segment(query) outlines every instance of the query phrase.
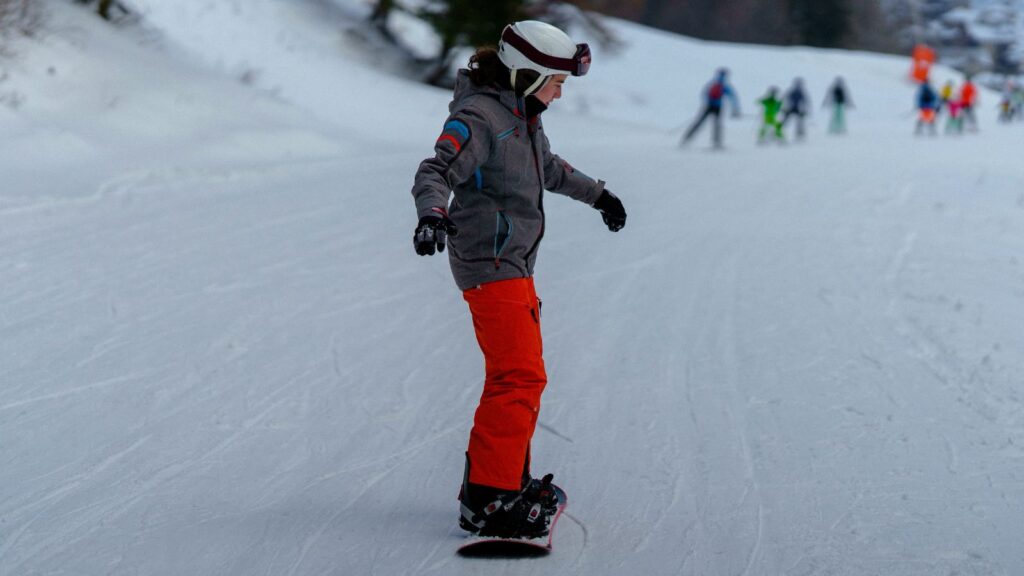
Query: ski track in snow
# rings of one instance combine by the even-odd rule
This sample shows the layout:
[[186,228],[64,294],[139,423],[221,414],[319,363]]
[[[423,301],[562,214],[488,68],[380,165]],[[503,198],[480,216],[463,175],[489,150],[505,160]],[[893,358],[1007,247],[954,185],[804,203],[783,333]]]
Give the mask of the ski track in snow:
[[[634,523],[649,527],[631,540],[624,558],[641,558],[667,546],[682,545],[678,555],[644,564],[655,573],[811,573],[841,552],[827,551],[828,542],[840,543],[844,526],[857,523],[869,498],[887,497],[885,484],[864,485],[841,513],[822,519],[831,539],[785,558],[770,548],[779,528],[772,523],[773,512],[764,501],[766,488],[761,468],[778,475],[777,464],[764,455],[764,440],[785,433],[758,425],[749,410],[760,406],[760,394],[740,371],[752,351],[740,345],[740,306],[747,295],[736,246],[710,255],[693,269],[702,279],[683,310],[671,323],[679,348],[657,360],[654,376],[682,384],[682,431],[659,428],[667,414],[642,401],[640,414],[649,416],[648,427],[619,429],[628,434],[658,432],[663,470],[636,459],[629,465],[662,496],[643,505],[641,516],[618,525],[620,531]],[[218,459],[238,453],[255,430],[292,404],[301,382],[325,378],[352,392],[367,366],[347,362],[349,340],[336,334],[324,347],[322,366],[297,373],[249,403],[237,426],[201,451],[157,469],[123,495],[107,495],[90,503],[81,501],[83,490],[95,491],[106,474],[139,457],[155,436],[145,433],[65,482],[5,505],[4,517],[18,527],[7,534],[0,549],[0,561],[16,570],[61,558],[59,551],[84,546],[100,537],[106,525],[122,523],[162,487],[207,468]],[[273,549],[265,573],[321,573],[331,534],[343,527],[357,505],[389,483],[405,478],[425,449],[458,443],[467,426],[462,415],[474,402],[474,393],[468,389],[456,395],[463,408],[452,411],[450,424],[419,441],[313,476],[292,494],[318,492],[356,474],[358,490],[343,489],[335,509],[294,527],[307,534],[297,541],[294,553]],[[919,232],[903,232],[880,275],[886,295],[885,315],[911,358],[944,388],[960,397],[959,403],[985,422],[995,425],[1008,410],[978,367],[964,365],[955,349],[913,312],[900,280],[911,272],[923,241]],[[584,504],[578,515],[566,516],[559,535],[559,550],[543,570],[566,574],[594,573],[595,551],[609,546],[607,527],[591,535],[595,511]],[[134,373],[41,393],[8,394],[0,406],[7,415],[94,395],[108,397],[111,392],[138,384],[143,374]],[[450,529],[422,548],[422,558],[402,573],[460,573],[473,565],[459,564],[448,556],[458,532]],[[288,230],[306,226],[317,212],[294,212],[219,233],[220,241],[236,244],[274,229]],[[253,348],[262,347],[243,322],[218,338],[212,349],[230,351],[209,367],[251,361]],[[594,426],[584,408],[583,418],[556,412],[539,427],[565,446],[577,446]],[[611,302],[626,302],[643,288],[658,263],[656,259],[626,265],[615,271],[627,280],[609,287],[619,294]],[[92,343],[73,364],[85,372],[132,347],[123,337],[105,336]],[[396,379],[396,414],[401,415],[421,401],[420,384],[434,368],[417,366]],[[900,378],[888,360],[870,345],[855,354],[864,367],[891,383]],[[216,282],[195,293],[205,298],[240,295],[263,288],[263,282]],[[962,473],[961,451],[949,435],[940,435],[944,470],[953,477]],[[878,377],[864,388],[879,393],[888,407],[902,414],[909,410],[904,392],[891,392]],[[358,421],[369,423],[388,411],[374,397],[356,398]],[[181,388],[178,402],[163,418],[169,425],[197,409],[184,396],[197,388]],[[922,569],[950,566],[989,566],[981,555],[924,562]],[[32,537],[37,527],[48,525],[56,512],[76,519],[49,537]],[[286,493],[272,497],[269,493],[248,503],[252,510],[271,509],[290,498]],[[309,309],[298,308],[277,318],[286,325],[306,321]],[[296,470],[283,467],[261,481],[286,484]],[[512,563],[497,569],[504,574],[532,573],[538,569]],[[103,304],[112,319],[128,313],[125,306],[106,300]],[[200,527],[232,516],[216,514],[185,524]],[[720,572],[722,543],[737,554]],[[108,203],[133,193],[129,186],[96,202]],[[570,325],[564,332],[601,332],[598,326]],[[458,369],[472,383],[477,359]],[[384,297],[370,301],[375,306],[399,305],[400,299]],[[21,326],[49,315],[43,308],[36,315],[16,319]],[[813,300],[827,310],[837,295],[822,299],[820,290]],[[812,356],[797,367],[810,371],[822,364]],[[866,428],[845,442],[856,443],[874,435]],[[201,253],[188,249],[167,256],[190,259]],[[291,272],[290,266],[260,265],[261,270]],[[581,503],[591,499],[577,473]],[[225,179],[213,175],[204,186],[224,186]],[[460,331],[460,322],[453,320],[444,323],[447,330]],[[849,415],[863,419],[867,413],[849,406]],[[128,180],[159,188],[153,179]],[[357,314],[359,307],[341,308],[342,314]],[[441,350],[432,362],[444,362]],[[566,310],[564,317],[585,312]],[[548,406],[559,406],[557,395]]]

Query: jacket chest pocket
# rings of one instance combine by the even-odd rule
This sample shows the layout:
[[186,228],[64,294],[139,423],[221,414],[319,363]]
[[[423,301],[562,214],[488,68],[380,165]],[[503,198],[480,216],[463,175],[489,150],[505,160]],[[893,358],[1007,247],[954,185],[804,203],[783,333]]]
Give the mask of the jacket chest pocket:
[[503,188],[500,192],[505,196],[521,195],[524,190],[532,190],[535,186],[535,178],[531,176],[535,171],[531,142],[524,130],[510,129],[499,134],[497,144],[499,152],[497,156],[501,163],[500,170],[502,177]]

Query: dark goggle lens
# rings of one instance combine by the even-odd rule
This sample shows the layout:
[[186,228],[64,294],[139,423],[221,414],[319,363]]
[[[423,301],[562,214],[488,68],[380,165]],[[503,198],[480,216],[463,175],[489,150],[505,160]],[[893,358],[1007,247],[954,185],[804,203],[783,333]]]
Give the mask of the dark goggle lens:
[[587,74],[591,65],[592,58],[590,49],[588,44],[585,43],[577,45],[577,50],[573,58],[575,69],[572,75],[579,76],[583,76]]

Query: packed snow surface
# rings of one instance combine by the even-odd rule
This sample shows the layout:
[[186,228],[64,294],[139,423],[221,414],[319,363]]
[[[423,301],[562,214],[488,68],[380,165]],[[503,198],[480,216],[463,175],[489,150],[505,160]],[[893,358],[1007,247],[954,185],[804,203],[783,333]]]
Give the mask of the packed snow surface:
[[[411,180],[444,122],[450,93],[402,79],[393,61],[354,33],[368,6],[344,0],[130,0],[140,23],[113,28],[69,2],[50,0],[48,33],[16,41],[16,56],[0,61],[0,360],[0,575],[408,575],[503,574],[758,576],[780,575],[1015,576],[1024,573],[1024,389],[1024,173],[1021,163],[1022,126],[995,123],[995,95],[982,94],[979,134],[914,138],[906,59],[845,52],[704,43],[609,20],[625,46],[614,56],[596,47],[592,74],[570,82],[544,120],[554,150],[619,194],[630,216],[623,232],[610,234],[592,208],[548,194],[548,226],[537,269],[549,380],[533,449],[535,474],[551,471],[572,497],[550,557],[525,561],[460,559],[453,553],[463,538],[455,522],[464,451],[484,367],[468,312],[443,259],[413,254]],[[807,142],[757,147],[756,98],[800,75],[818,104],[835,75],[845,76],[855,104],[846,137],[826,136],[827,111],[816,108]],[[706,131],[689,149],[677,147],[683,127],[697,113],[700,88],[721,65],[729,67],[746,115],[727,122],[726,151],[709,150]]]

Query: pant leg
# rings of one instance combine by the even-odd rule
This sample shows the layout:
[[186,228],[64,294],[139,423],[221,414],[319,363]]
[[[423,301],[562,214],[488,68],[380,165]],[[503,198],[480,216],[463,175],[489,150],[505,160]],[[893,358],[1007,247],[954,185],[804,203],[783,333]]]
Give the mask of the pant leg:
[[966,124],[970,125],[971,129],[977,129],[978,127],[977,119],[975,114],[973,105],[965,107],[961,114],[962,121]]
[[834,104],[832,128],[831,132],[837,134],[841,134],[846,131],[844,113],[844,104]]
[[723,131],[721,109],[719,108],[714,108],[709,111],[713,116],[713,146],[720,149],[723,145]]
[[699,116],[691,125],[683,137],[682,143],[689,142],[695,135],[711,112],[709,107],[705,107],[701,114]]
[[477,339],[485,359],[485,383],[470,436],[468,452],[471,464],[469,482],[504,490],[519,490],[539,412],[541,396],[547,381],[542,355],[539,306],[532,279],[526,278],[489,283],[463,292],[472,314]]

